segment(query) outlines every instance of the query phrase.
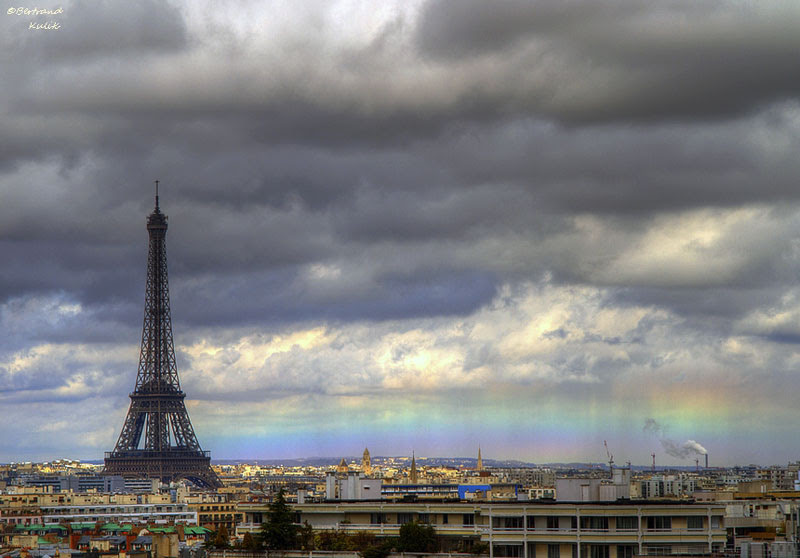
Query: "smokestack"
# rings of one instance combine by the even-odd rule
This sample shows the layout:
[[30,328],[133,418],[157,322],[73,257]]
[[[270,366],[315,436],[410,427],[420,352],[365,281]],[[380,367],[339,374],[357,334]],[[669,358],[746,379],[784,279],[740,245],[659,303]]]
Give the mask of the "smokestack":
[[652,471],[655,472],[656,463],[655,460],[656,454],[654,453],[651,454],[652,458]]
[[706,452],[705,457],[705,467],[707,470],[709,466],[708,463],[708,455]]

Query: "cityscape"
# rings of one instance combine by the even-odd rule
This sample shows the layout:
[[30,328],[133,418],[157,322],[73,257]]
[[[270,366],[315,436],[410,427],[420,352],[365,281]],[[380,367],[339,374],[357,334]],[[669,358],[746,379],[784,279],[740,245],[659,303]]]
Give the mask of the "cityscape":
[[782,1],[538,0],[236,1],[224,8],[206,0],[71,1],[51,6],[8,6],[0,27],[0,393],[0,558],[800,558],[800,446],[797,435],[800,382],[800,104],[800,6]]

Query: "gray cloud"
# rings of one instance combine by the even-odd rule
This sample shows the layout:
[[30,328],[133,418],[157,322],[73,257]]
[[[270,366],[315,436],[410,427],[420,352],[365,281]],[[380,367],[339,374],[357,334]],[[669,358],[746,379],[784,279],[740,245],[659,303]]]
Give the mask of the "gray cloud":
[[[741,386],[779,395],[778,378],[793,385],[791,352],[797,341],[798,172],[797,9],[772,5],[612,2],[426,2],[417,10],[398,5],[385,11],[332,16],[326,4],[286,6],[277,15],[244,1],[228,14],[205,13],[201,4],[123,6],[117,3],[66,4],[62,30],[48,34],[28,34],[21,19],[2,17],[4,89],[0,96],[0,320],[6,333],[0,344],[0,386],[9,404],[23,400],[86,401],[108,391],[124,406],[141,322],[147,242],[144,219],[152,207],[152,180],[162,180],[162,207],[170,218],[168,248],[175,329],[193,392],[205,401],[263,398],[274,377],[291,377],[278,400],[298,395],[315,377],[314,397],[364,397],[380,408],[380,394],[443,389],[439,381],[415,372],[408,355],[448,364],[436,372],[473,400],[493,378],[504,394],[549,395],[578,414],[584,404],[656,382],[667,392],[677,376],[701,383],[721,368],[734,370]],[[253,365],[234,347],[253,336],[279,337],[317,326],[330,329],[333,340],[318,352],[292,349]],[[253,388],[232,393],[209,389],[204,363],[223,377]],[[224,366],[190,351],[204,341],[224,347]],[[10,364],[45,350],[17,376]],[[373,363],[374,354],[385,355],[386,369]],[[92,351],[113,351],[107,362]]]
[[496,6],[474,1],[429,0],[422,12],[417,39],[422,54],[458,61],[484,56],[518,60],[524,52],[532,77],[527,103],[520,94],[513,105],[570,123],[614,121],[713,120],[744,114],[772,103],[796,97],[800,84],[790,69],[800,49],[800,42],[793,30],[800,16],[796,8],[779,3],[765,3],[755,6],[719,2],[698,4],[684,1],[647,3],[620,1],[598,3],[570,2],[505,2]]

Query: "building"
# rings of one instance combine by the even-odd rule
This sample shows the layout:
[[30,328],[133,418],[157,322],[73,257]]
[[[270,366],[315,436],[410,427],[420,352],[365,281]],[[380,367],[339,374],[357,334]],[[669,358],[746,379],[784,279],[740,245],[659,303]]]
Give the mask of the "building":
[[668,475],[658,474],[638,482],[639,490],[642,498],[661,498],[690,497],[698,488],[698,477],[684,474],[676,475]]
[[380,500],[382,483],[381,479],[367,479],[363,473],[350,472],[345,476],[337,475],[331,472],[326,475],[326,500]]
[[630,468],[614,468],[612,472],[612,479],[586,478],[560,478],[556,480],[555,491],[557,501],[577,501],[581,502],[598,501],[613,501],[630,498]]
[[[487,543],[491,557],[548,558],[632,558],[640,556],[678,556],[709,557],[724,550],[726,540],[724,520],[725,505],[679,501],[643,501],[617,500],[605,502],[463,502],[430,501],[404,502],[355,502],[313,503],[294,506],[299,522],[307,522],[316,530],[334,530],[354,533],[369,532],[379,536],[398,536],[401,525],[415,521],[429,524],[435,528],[444,551],[467,550],[479,543]],[[266,509],[266,504],[239,504],[246,518],[238,533],[258,530]]]
[[[42,475],[25,475],[15,479],[14,484],[20,486],[51,487],[53,492],[60,492],[64,491],[81,492],[93,491],[98,492],[124,492],[129,491],[122,476],[80,475]],[[148,478],[148,491],[152,491],[152,480]]]
[[229,489],[224,492],[208,493],[207,492],[186,494],[181,501],[185,502],[190,510],[197,513],[198,525],[217,531],[224,526],[228,533],[234,533],[237,525],[243,521],[243,515],[236,508],[236,498],[242,494]]
[[490,468],[488,470],[492,475],[505,481],[520,484],[526,487],[546,487],[551,488],[555,487],[556,476],[555,471],[549,468]]
[[368,448],[365,448],[362,458],[362,470],[365,475],[370,475],[372,472],[371,459],[370,454]]
[[243,514],[237,510],[237,504],[234,502],[221,501],[219,502],[200,502],[188,504],[188,509],[197,514],[197,524],[217,532],[223,525],[229,533],[234,533],[237,525],[243,521]]
[[157,524],[178,523],[196,525],[198,521],[197,512],[189,509],[189,505],[182,503],[128,504],[108,503],[89,503],[76,505],[44,505],[40,506],[42,516],[44,524],[68,522],[106,522],[140,524],[153,523]]

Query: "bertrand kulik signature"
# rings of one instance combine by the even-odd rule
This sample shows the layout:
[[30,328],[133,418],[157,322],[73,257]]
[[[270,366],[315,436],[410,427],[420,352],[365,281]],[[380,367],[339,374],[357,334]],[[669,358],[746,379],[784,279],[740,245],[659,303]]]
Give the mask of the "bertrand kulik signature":
[[[60,7],[56,9],[28,8],[22,7],[13,7],[7,9],[7,15],[28,16],[56,16],[64,13],[63,8]],[[57,30],[61,28],[59,21],[52,21],[42,22],[30,21],[28,29],[31,30]]]

